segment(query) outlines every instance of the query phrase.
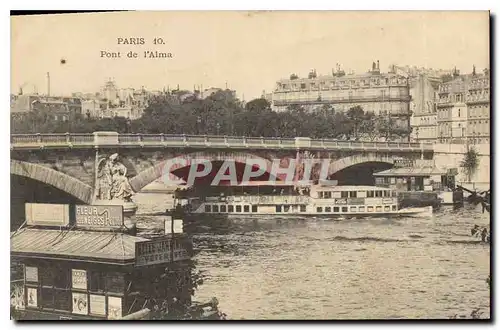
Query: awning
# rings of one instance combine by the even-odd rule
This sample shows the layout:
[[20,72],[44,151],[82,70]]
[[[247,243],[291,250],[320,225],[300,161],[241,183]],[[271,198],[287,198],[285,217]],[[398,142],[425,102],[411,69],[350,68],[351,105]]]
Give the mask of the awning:
[[123,233],[101,232],[56,230],[25,228],[14,234],[11,238],[11,256],[18,257],[34,257],[50,259],[62,259],[86,261],[120,264],[124,264],[133,263],[135,259],[135,243],[139,241],[147,241],[147,239],[128,235]]
[[391,177],[418,177],[441,176],[446,175],[448,171],[435,167],[428,167],[416,168],[410,167],[412,168],[394,168],[387,170],[379,172],[373,174],[374,176]]

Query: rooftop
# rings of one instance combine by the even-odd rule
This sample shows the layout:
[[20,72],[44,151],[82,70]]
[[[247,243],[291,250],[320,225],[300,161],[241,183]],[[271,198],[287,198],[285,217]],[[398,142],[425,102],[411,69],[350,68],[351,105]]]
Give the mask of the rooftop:
[[25,228],[13,234],[11,238],[11,255],[19,257],[37,257],[49,259],[62,259],[86,261],[109,263],[122,264],[133,263],[135,259],[135,243],[141,241],[147,241],[148,239],[129,235],[122,233],[81,231],[75,230],[66,231],[43,229]]
[[411,176],[418,177],[416,176],[426,177],[438,175],[446,175],[447,171],[434,166],[435,167],[426,167],[416,168],[412,167],[404,168],[403,167],[399,168],[394,168],[387,170],[375,173],[372,175],[377,176],[396,177],[401,176]]
[[388,188],[384,188],[375,186],[357,185],[340,185],[338,186],[318,186],[317,190],[325,190],[325,189],[329,191],[365,191],[384,190],[391,190]]

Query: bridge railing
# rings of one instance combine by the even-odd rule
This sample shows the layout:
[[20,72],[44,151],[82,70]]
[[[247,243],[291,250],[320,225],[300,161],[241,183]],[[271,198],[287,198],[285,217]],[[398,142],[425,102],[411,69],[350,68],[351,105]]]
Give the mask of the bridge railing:
[[[106,145],[128,146],[132,147],[136,146],[213,147],[244,148],[284,148],[289,149],[302,148],[325,149],[347,149],[378,150],[433,151],[433,145],[428,143],[402,142],[345,141],[330,139],[289,138],[269,137],[249,137],[227,136],[199,135],[141,134],[117,134],[111,136],[108,132]],[[11,134],[11,148],[20,148],[58,147],[63,146],[72,147],[76,146],[89,147],[103,145],[98,138],[99,131],[94,134],[89,133],[43,134]]]

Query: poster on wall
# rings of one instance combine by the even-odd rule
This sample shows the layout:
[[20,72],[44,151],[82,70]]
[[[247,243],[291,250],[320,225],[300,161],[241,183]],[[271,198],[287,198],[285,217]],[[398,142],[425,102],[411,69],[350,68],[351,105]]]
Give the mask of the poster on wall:
[[25,280],[28,282],[38,282],[38,268],[36,267],[25,266]]
[[108,319],[120,319],[122,316],[122,299],[119,297],[108,297]]
[[77,314],[86,315],[88,314],[88,309],[87,294],[81,293],[72,293],[72,299],[73,313]]
[[85,270],[72,269],[72,288],[81,289],[87,290],[87,274]]
[[18,282],[11,285],[11,306],[18,310],[21,309],[25,309],[25,291],[23,283]]
[[35,288],[27,288],[27,306],[30,307],[38,307],[37,300],[37,289]]
[[94,315],[103,315],[103,317],[106,313],[105,306],[105,296],[101,295],[90,295],[90,313]]

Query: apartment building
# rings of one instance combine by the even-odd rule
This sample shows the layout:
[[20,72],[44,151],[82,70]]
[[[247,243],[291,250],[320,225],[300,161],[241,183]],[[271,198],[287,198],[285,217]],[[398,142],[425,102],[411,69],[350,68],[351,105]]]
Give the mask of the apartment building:
[[381,73],[379,61],[372,63],[372,69],[365,74],[347,74],[337,66],[337,70],[330,75],[317,75],[316,71],[312,69],[307,78],[301,78],[294,74],[288,79],[281,79],[276,83],[276,87],[271,96],[265,98],[271,101],[273,110],[278,111],[285,111],[291,106],[300,106],[311,111],[326,104],[332,106],[335,111],[346,111],[355,106],[360,106],[367,112],[372,112],[376,115],[388,116],[392,118],[397,126],[401,128],[409,128],[410,106],[409,82],[407,78],[394,72]]
[[463,143],[467,142],[478,143],[490,143],[490,79],[489,70],[485,69],[483,74],[477,74],[474,67],[472,74],[462,75],[454,74],[454,79],[439,86],[437,102],[437,121],[438,141],[445,143]]

